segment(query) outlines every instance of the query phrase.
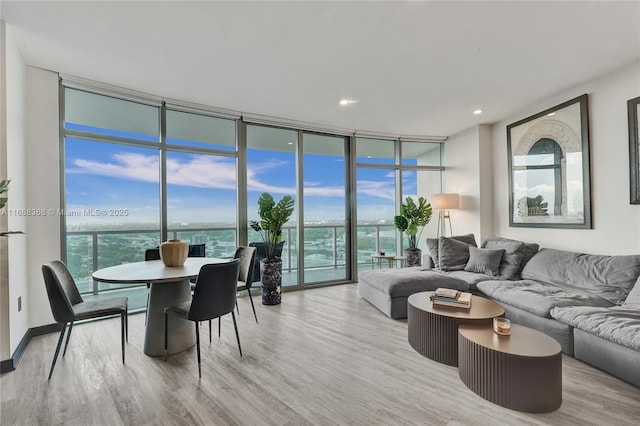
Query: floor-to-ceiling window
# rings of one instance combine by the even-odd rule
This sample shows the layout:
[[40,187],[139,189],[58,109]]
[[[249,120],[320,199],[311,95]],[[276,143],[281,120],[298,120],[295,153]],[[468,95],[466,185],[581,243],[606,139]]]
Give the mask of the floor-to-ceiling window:
[[[393,220],[394,216],[398,214],[400,204],[409,196],[415,200],[422,195],[429,200],[432,194],[441,192],[442,151],[442,143],[438,142],[384,139],[365,137],[357,137],[356,142],[357,188],[357,227],[358,267],[366,269],[371,267],[371,254],[382,251],[388,254],[402,255],[403,249],[407,247],[406,238],[399,239]],[[435,229],[434,221],[426,227],[418,242],[418,248],[425,249],[425,235],[429,235],[431,228]]]
[[146,286],[134,285],[127,286],[94,282],[91,278],[92,272],[98,269],[127,262],[144,260],[144,250],[155,247],[165,239],[178,238],[191,244],[205,244],[207,256],[232,257],[237,243],[236,120],[171,108],[161,103],[147,104],[70,88],[63,88],[63,127],[65,162],[64,199],[65,247],[67,263],[83,294],[95,297],[110,291],[126,291],[131,309],[145,308],[146,302]]
[[166,109],[166,201],[168,238],[176,238],[191,244],[205,244],[206,255],[212,257],[232,257],[237,245],[237,197],[235,121],[196,113]]
[[346,179],[346,137],[313,134],[305,132],[302,137],[303,205],[304,222],[303,227],[304,243],[301,249],[303,253],[304,284],[309,284],[340,280],[344,281],[347,277],[347,267],[348,245],[346,239],[348,232],[347,226]]
[[371,137],[365,138],[344,132],[335,133],[297,128],[292,124],[251,123],[239,115],[219,113],[212,109],[120,92],[111,93],[100,87],[100,94],[84,88],[74,88],[63,83],[62,91],[64,170],[64,244],[65,258],[83,293],[96,296],[108,291],[127,290],[131,308],[143,308],[146,301],[146,286],[126,286],[96,283],[91,280],[91,273],[98,268],[144,259],[144,249],[157,246],[165,239],[177,238],[192,244],[205,244],[207,256],[230,257],[238,244],[260,241],[260,236],[247,226],[248,221],[257,219],[257,200],[263,192],[269,192],[277,200],[290,194],[295,200],[294,214],[283,230],[283,285],[288,288],[356,280],[357,264],[369,267],[372,253],[379,251],[400,254],[405,245],[392,223],[405,196],[427,196],[441,191],[442,143]]
[[64,92],[64,191],[65,205],[60,214],[64,215],[66,230],[66,262],[81,292],[86,295],[96,295],[115,290],[128,290],[130,309],[143,308],[146,303],[146,287],[140,291],[138,286],[124,286],[94,282],[90,275],[97,269],[132,261],[144,260],[144,248],[157,246],[160,241],[160,221],[159,132],[159,107],[66,88]]
[[[246,192],[248,220],[259,220],[257,202],[263,192],[271,193],[277,203],[285,194],[294,197],[295,207],[294,214],[288,223],[284,226],[282,238],[284,242],[282,254],[283,286],[298,286],[297,265],[297,235],[296,228],[297,224],[295,210],[299,208],[296,192],[296,149],[298,138],[298,132],[294,130],[255,125],[246,125],[246,153],[247,163],[246,174],[247,188]],[[249,230],[248,238],[249,242],[261,242],[261,237],[256,231]]]

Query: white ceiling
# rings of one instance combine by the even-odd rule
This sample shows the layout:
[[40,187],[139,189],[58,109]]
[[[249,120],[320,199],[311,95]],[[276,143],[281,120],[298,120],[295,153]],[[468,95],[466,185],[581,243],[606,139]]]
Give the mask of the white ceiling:
[[[640,59],[640,2],[481,2],[421,2],[417,1],[361,2],[202,2],[113,2],[5,1],[1,2],[1,14],[28,64],[160,96],[256,114],[262,114],[341,128],[410,135],[450,135],[479,123],[496,122],[536,101],[617,69]],[[341,108],[337,102],[344,97],[357,99],[360,103]],[[480,117],[471,114],[477,107],[485,111]]]

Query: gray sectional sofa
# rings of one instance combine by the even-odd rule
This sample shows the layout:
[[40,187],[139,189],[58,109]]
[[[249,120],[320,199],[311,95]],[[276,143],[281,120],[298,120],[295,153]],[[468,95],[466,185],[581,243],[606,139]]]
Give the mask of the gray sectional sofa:
[[[544,332],[557,340],[565,353],[595,366],[640,387],[640,280],[640,255],[618,256],[592,255],[546,248],[537,251],[537,245],[496,237],[488,237],[478,250],[468,236],[439,239],[436,257],[430,260],[439,268],[410,268],[363,271],[359,274],[359,294],[391,318],[406,318],[406,300],[411,293],[447,287],[471,292],[494,300],[504,308],[506,317],[514,322]],[[429,241],[430,249],[434,247],[434,241]],[[499,253],[500,262],[495,264]],[[469,253],[465,259],[465,248]]]

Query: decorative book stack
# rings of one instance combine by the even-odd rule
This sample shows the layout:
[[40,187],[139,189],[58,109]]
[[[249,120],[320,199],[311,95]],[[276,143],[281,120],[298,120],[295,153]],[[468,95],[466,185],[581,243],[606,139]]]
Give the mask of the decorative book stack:
[[440,306],[455,307],[465,309],[470,309],[471,303],[471,293],[458,291],[454,289],[438,288],[430,297],[431,300],[434,306]]

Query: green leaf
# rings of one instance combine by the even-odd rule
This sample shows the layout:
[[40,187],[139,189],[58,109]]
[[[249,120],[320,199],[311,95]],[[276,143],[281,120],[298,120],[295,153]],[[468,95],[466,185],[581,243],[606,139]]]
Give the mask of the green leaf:
[[401,207],[401,215],[394,217],[394,224],[398,230],[407,234],[409,241],[409,248],[415,248],[417,239],[416,236],[430,221],[432,214],[432,208],[431,206],[424,197],[419,197],[417,203],[410,197],[405,198],[406,203],[403,203]]

